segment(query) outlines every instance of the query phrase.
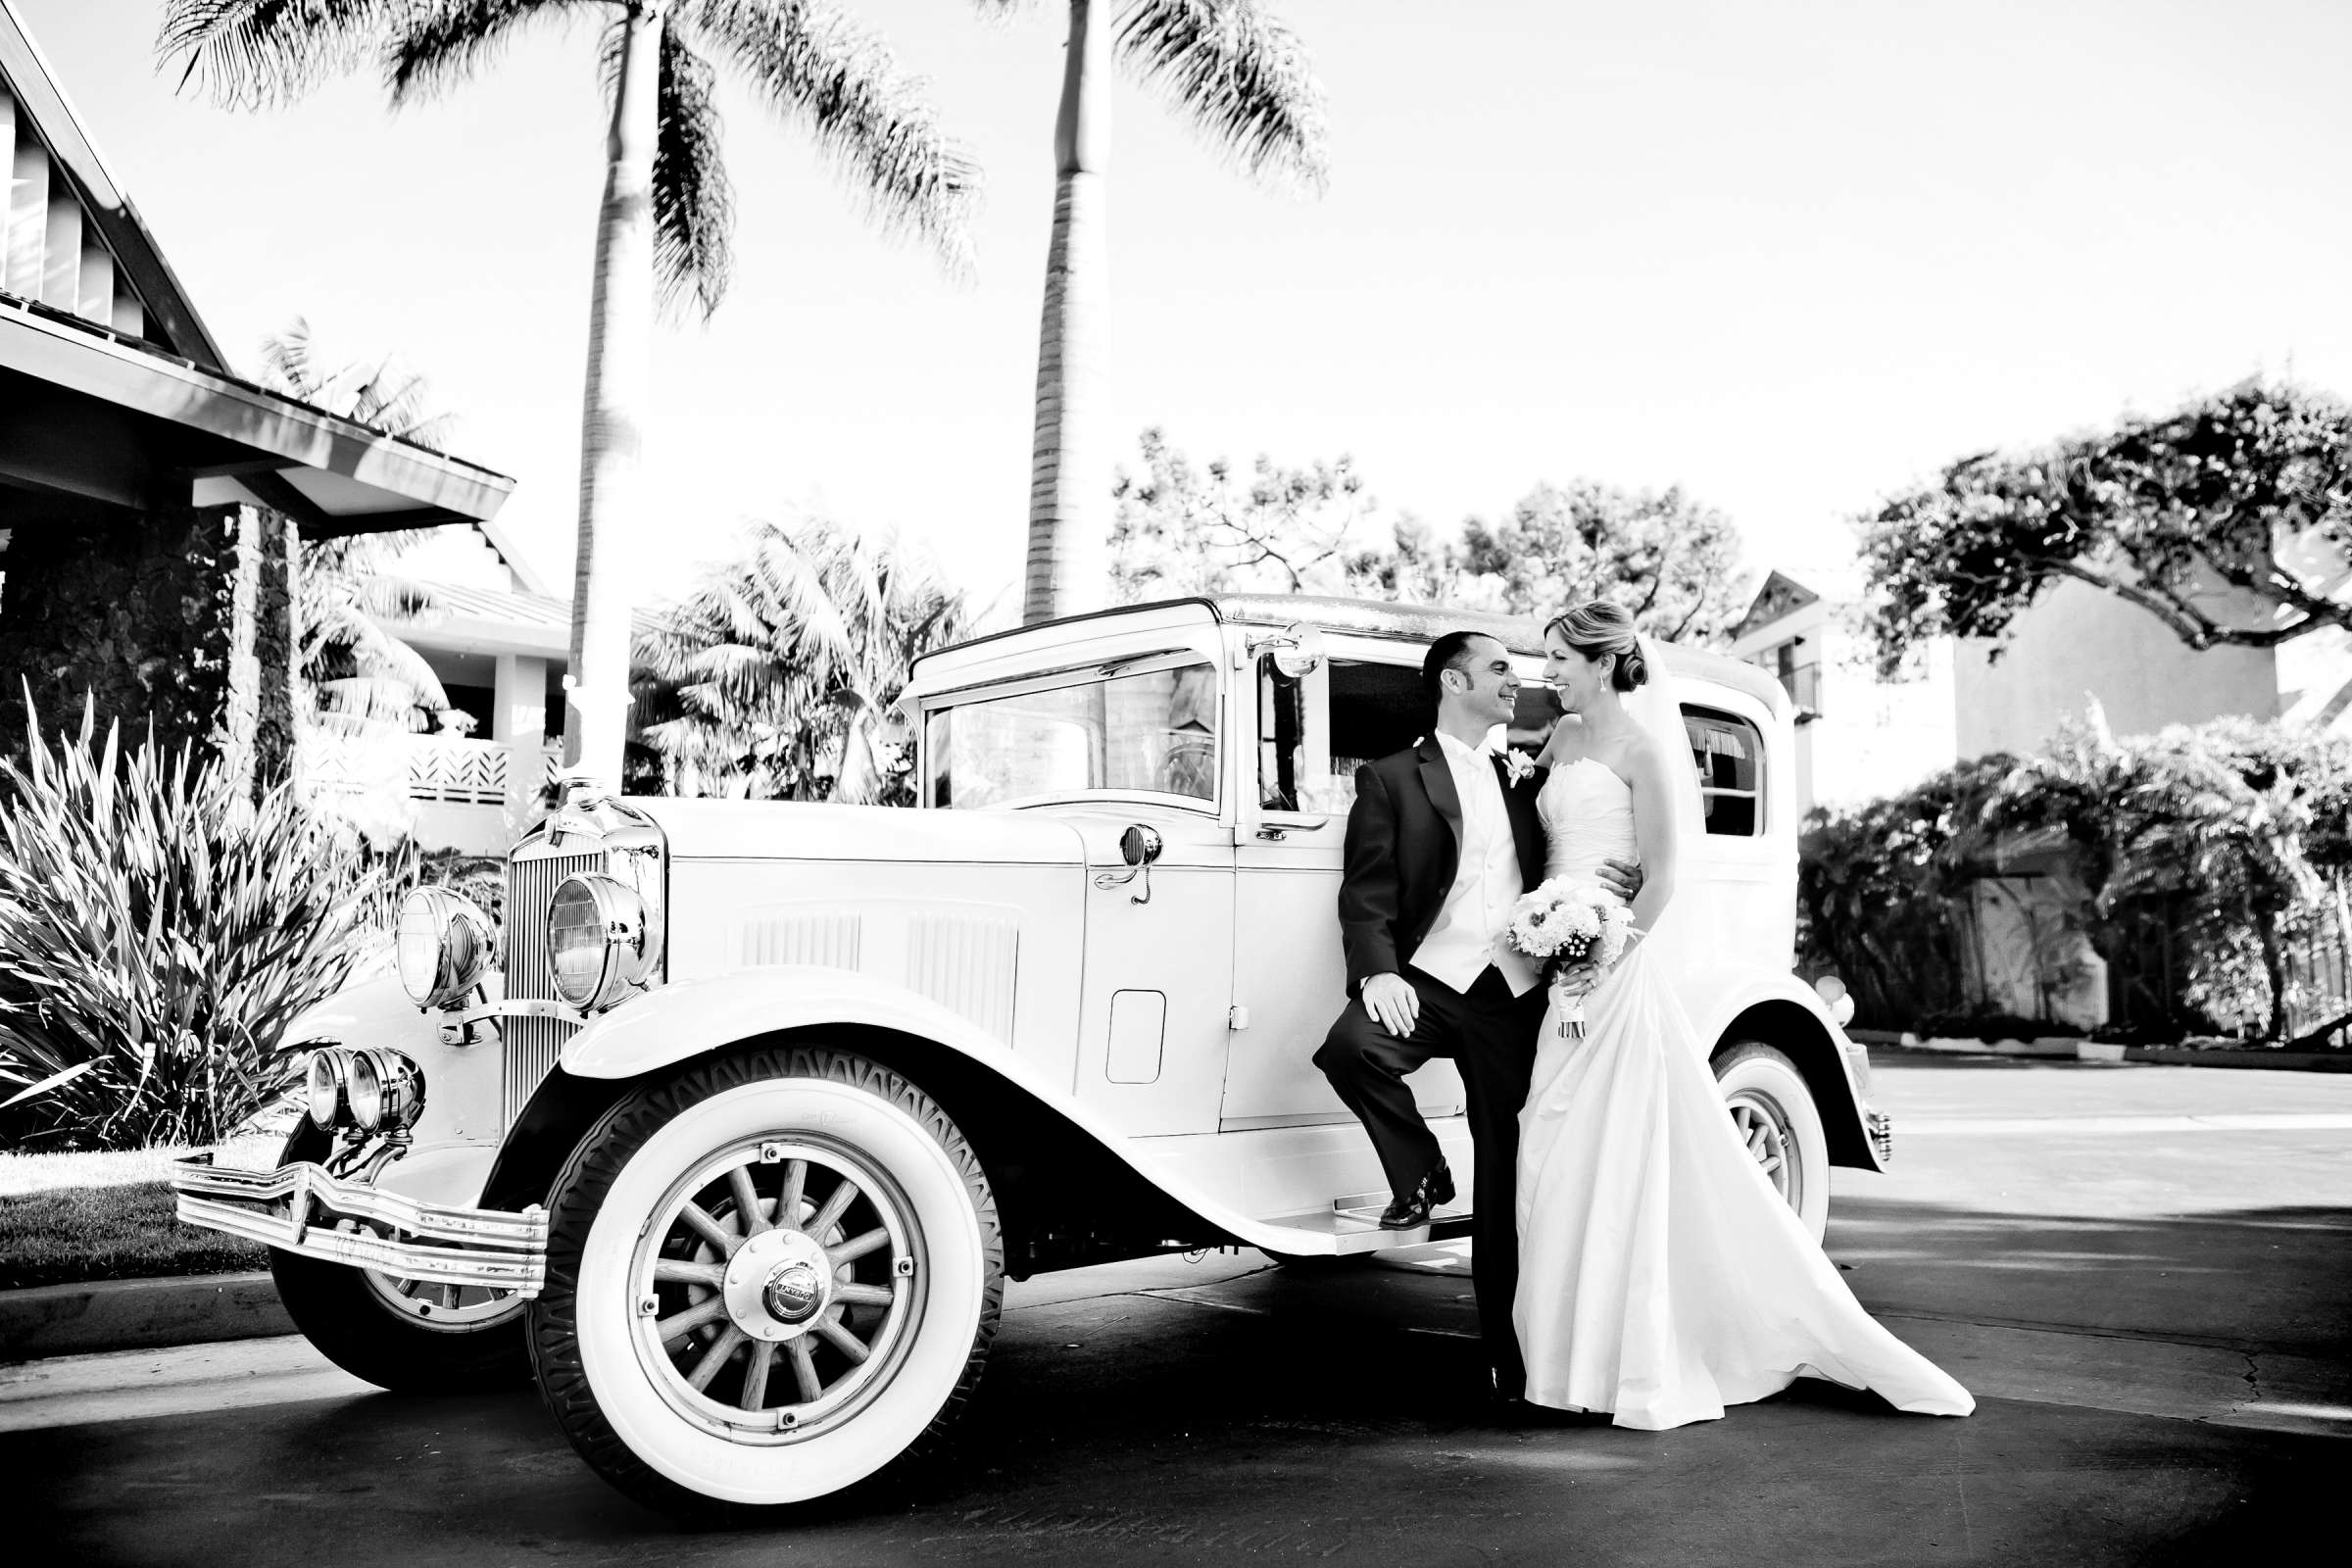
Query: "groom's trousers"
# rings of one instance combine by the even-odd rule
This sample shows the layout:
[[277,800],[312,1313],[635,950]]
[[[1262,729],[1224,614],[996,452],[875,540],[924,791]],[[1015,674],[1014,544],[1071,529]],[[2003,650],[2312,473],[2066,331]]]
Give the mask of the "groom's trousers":
[[1313,1060],[1368,1130],[1394,1194],[1409,1196],[1441,1155],[1440,1146],[1419,1112],[1405,1076],[1440,1054],[1454,1060],[1465,1087],[1467,1118],[1474,1143],[1473,1280],[1486,1354],[1499,1391],[1516,1396],[1524,1383],[1524,1367],[1511,1321],[1519,1251],[1514,1209],[1519,1117],[1529,1090],[1546,988],[1540,985],[1519,998],[1492,965],[1463,994],[1409,966],[1403,973],[1420,1000],[1414,1030],[1407,1039],[1391,1035],[1354,998],[1336,1022]]

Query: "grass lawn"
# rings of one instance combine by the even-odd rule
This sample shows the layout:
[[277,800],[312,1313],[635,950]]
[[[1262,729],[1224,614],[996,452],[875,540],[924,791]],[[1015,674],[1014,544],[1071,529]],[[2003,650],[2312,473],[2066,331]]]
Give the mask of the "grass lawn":
[[[169,1162],[190,1150],[158,1149],[100,1153],[0,1154],[0,1289],[116,1279],[244,1271],[267,1267],[267,1250],[258,1244],[179,1224],[166,1177]],[[220,1145],[215,1156],[223,1164],[262,1168],[274,1166],[283,1136],[262,1135]]]

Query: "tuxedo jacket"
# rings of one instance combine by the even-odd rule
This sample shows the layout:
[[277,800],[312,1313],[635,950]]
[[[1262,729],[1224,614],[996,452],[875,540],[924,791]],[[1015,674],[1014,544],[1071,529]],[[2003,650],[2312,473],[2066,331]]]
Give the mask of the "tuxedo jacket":
[[[1350,997],[1373,975],[1401,971],[1434,925],[1458,869],[1463,808],[1440,742],[1434,732],[1417,746],[1360,765],[1346,836],[1344,870],[1338,904]],[[1514,786],[1499,756],[1494,761],[1518,854],[1523,889],[1540,885],[1545,858],[1545,839],[1535,802],[1546,771],[1539,767]]]

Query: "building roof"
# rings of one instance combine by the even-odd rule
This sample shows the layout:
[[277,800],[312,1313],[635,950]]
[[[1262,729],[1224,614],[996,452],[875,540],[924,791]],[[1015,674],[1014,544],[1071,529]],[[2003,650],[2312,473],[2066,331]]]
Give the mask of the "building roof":
[[[385,629],[413,648],[473,654],[514,654],[551,659],[563,663],[568,659],[571,618],[571,602],[540,594],[509,592],[435,581],[426,584],[435,608],[415,617],[387,617],[383,622]],[[632,632],[639,637],[656,628],[659,618],[643,609],[632,611]]]
[[0,406],[11,439],[0,443],[0,475],[29,487],[145,509],[166,498],[162,488],[192,481],[197,504],[249,500],[283,512],[313,536],[462,522],[487,525],[514,487],[503,474],[282,395],[233,374],[134,206],[112,172],[11,2],[0,0],[0,156],[12,171],[0,256]]
[[1770,571],[1741,619],[1731,631],[1731,637],[1736,640],[1821,600],[1822,595],[1779,570]]

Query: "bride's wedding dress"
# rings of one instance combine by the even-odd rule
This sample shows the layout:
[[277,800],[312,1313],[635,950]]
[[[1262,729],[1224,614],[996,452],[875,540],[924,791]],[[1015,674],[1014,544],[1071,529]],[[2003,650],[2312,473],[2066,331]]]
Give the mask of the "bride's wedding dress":
[[[1586,1000],[1584,1037],[1561,1037],[1556,1003],[1544,1023],[1522,1127],[1516,1211],[1521,1254],[1513,1320],[1527,1360],[1527,1398],[1549,1407],[1611,1412],[1617,1425],[1654,1431],[1722,1416],[1726,1405],[1767,1397],[1805,1373],[1875,1392],[1901,1410],[1964,1416],[1974,1408],[1967,1391],[1871,1318],[1737,1135],[1689,1018],[1641,942]],[[1582,758],[1553,770],[1537,799],[1548,841],[1546,876],[1590,879],[1605,858],[1637,859],[1632,790],[1604,763]]]

